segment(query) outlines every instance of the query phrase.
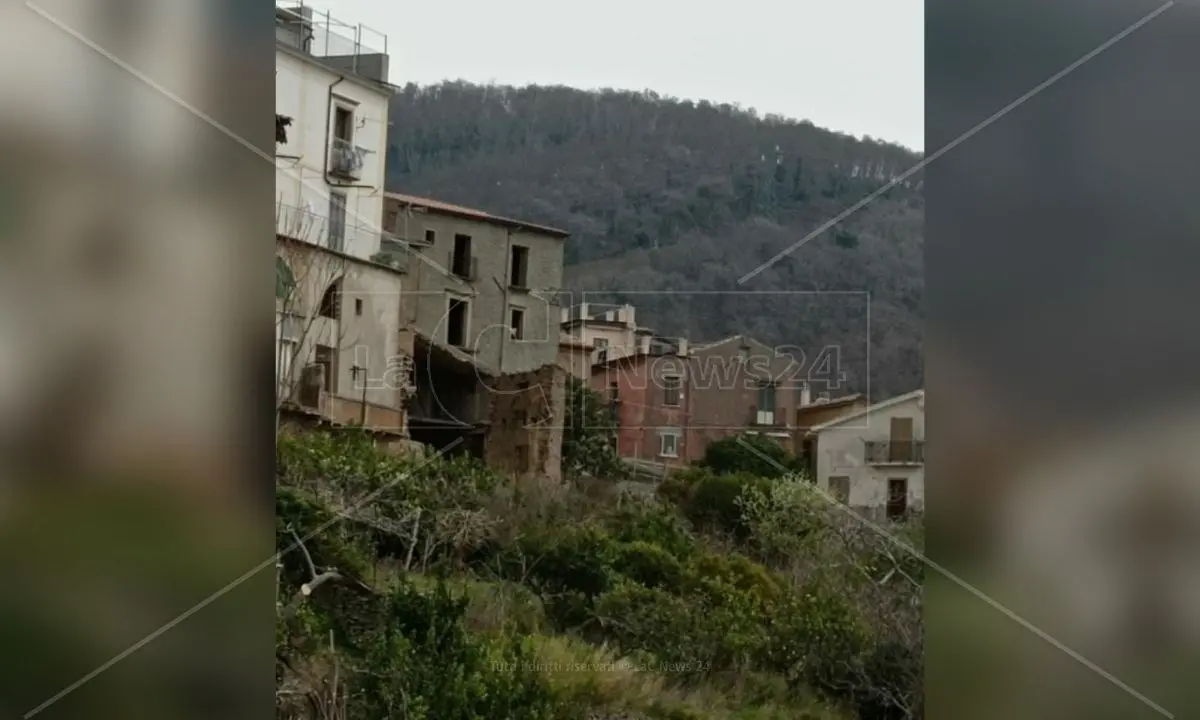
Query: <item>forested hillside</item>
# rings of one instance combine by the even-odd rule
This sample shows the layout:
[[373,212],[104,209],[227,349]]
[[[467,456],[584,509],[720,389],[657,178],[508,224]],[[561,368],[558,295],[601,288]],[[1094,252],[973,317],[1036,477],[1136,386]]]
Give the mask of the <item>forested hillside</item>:
[[921,175],[912,177],[743,285],[738,279],[919,161],[919,156],[900,146],[835,133],[801,122],[722,105],[678,101],[648,93],[590,92],[560,87],[502,87],[449,83],[431,87],[408,86],[393,99],[387,168],[389,187],[569,229],[567,290],[605,292],[589,301],[629,301],[638,307],[639,321],[665,334],[688,336],[694,344],[743,332],[804,355],[816,379],[835,383],[840,370],[846,382],[827,386],[833,392],[868,390],[878,400],[921,385],[921,308],[923,284]]

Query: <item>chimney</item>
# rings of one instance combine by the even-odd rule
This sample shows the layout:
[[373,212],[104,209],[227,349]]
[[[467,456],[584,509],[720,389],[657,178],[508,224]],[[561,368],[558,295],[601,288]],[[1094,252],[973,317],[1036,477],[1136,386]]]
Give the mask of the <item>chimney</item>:
[[803,407],[810,405],[812,403],[811,398],[811,392],[807,383],[800,388],[800,406]]
[[638,345],[638,352],[641,354],[649,354],[651,341],[651,335],[645,335],[640,338]]
[[580,320],[586,320],[589,318],[588,311],[588,302],[583,302],[579,306]]
[[688,352],[688,340],[682,337],[678,339],[678,356],[687,356]]

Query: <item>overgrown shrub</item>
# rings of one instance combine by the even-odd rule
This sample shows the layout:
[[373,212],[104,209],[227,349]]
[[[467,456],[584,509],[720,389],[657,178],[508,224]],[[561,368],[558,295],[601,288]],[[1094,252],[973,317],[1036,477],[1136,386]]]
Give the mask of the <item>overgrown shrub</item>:
[[610,517],[609,524],[615,539],[625,542],[640,541],[656,545],[677,558],[684,559],[692,555],[696,549],[696,539],[687,524],[674,507],[652,500],[630,499]]
[[628,543],[619,543],[614,549],[612,567],[615,572],[650,588],[671,588],[677,586],[683,576],[683,567],[678,559],[660,546],[642,541],[635,541]]
[[748,536],[750,528],[745,521],[739,499],[752,488],[766,488],[771,482],[764,478],[746,473],[721,475],[708,474],[697,481],[692,488],[683,508],[685,514],[697,527],[724,531],[732,534],[739,539],[744,539]]
[[421,592],[408,583],[401,583],[385,601],[389,619],[372,638],[355,676],[355,686],[350,694],[352,704],[351,717],[374,718],[401,717],[428,720],[475,720],[479,718],[520,718],[547,719],[556,717],[556,702],[546,680],[532,667],[530,654],[517,637],[506,637],[489,643],[470,636],[463,623],[468,600],[452,595],[445,584],[440,584],[431,592]]
[[790,473],[803,471],[803,463],[774,439],[760,434],[742,433],[736,436],[722,439],[709,444],[699,465],[709,469],[718,474],[746,473],[766,478],[778,478]]
[[690,467],[677,471],[673,471],[664,479],[660,482],[656,490],[656,495],[661,499],[673,505],[683,506],[690,497],[696,483],[714,474],[709,470],[696,467]]

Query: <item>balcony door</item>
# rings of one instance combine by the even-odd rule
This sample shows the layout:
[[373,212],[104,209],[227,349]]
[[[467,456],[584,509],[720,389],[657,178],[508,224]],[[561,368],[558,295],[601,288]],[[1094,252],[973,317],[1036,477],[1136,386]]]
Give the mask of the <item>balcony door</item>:
[[913,419],[909,417],[892,417],[890,423],[889,454],[888,461],[896,463],[905,463],[912,462],[914,457],[913,428]]

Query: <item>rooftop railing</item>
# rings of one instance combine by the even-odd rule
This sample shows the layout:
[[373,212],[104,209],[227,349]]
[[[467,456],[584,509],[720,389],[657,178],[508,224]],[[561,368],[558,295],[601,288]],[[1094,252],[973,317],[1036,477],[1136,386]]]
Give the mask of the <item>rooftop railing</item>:
[[315,57],[343,57],[382,54],[388,54],[388,40],[386,35],[363,25],[347,23],[334,18],[329,11],[319,11],[300,1],[276,0],[276,35],[277,39]]

